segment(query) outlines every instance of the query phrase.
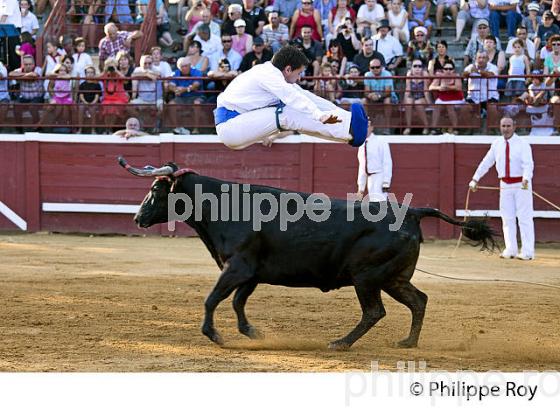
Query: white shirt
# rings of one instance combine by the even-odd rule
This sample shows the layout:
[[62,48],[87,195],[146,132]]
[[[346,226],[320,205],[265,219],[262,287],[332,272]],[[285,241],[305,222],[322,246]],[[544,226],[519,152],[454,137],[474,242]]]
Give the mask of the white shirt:
[[33,30],[38,29],[39,29],[39,25],[37,17],[31,12],[29,10],[26,16],[22,15],[21,20],[22,18],[22,23],[21,32],[26,32],[33,33]]
[[152,65],[152,70],[154,70],[160,73],[160,77],[163,78],[173,77],[174,73],[171,67],[168,63],[164,61],[160,61],[158,65],[157,66],[154,62]]
[[[534,61],[536,54],[535,46],[534,44],[530,39],[526,39],[525,42],[526,46],[525,48],[527,52],[530,59]],[[513,38],[511,39],[510,39],[507,45],[505,52],[507,56],[513,55],[513,42],[517,40],[517,38]]]
[[[527,141],[515,134],[509,139],[510,151],[510,177],[521,177],[525,180],[529,181],[532,179],[534,166],[531,147]],[[499,178],[506,177],[505,167],[506,159],[506,140],[502,137],[498,137],[491,145],[490,149],[481,162],[476,171],[472,179],[478,181],[483,177],[494,164]]]
[[[85,77],[85,67],[89,65],[93,65],[93,63],[92,59],[90,55],[86,53],[74,53],[72,57],[73,57],[74,61],[74,70],[78,76],[83,77]],[[82,79],[80,83],[86,80]]]
[[202,40],[198,34],[193,39],[200,42],[202,47],[202,55],[208,57],[223,47],[221,41],[220,37],[213,35],[212,33],[207,41]]
[[364,20],[369,23],[372,23],[376,21],[379,21],[385,18],[385,13],[383,7],[379,4],[375,4],[372,10],[368,10],[368,6],[366,4],[362,4],[359,9],[357,15],[357,19]]
[[217,98],[217,106],[243,113],[254,110],[276,105],[281,101],[293,109],[309,115],[314,119],[318,121],[325,114],[316,105],[313,101],[304,94],[302,89],[296,84],[290,84],[286,82],[281,71],[274,66],[269,61],[262,64],[258,64],[235,78]]
[[0,17],[7,16],[7,20],[0,24],[11,24],[18,28],[22,28],[22,22],[21,13],[18,0],[0,0]]
[[372,37],[374,44],[374,49],[381,53],[384,56],[386,64],[389,64],[390,60],[396,57],[403,55],[403,49],[401,43],[395,38],[391,34],[387,34],[385,38],[381,39],[380,33]]
[[[497,88],[498,79],[496,77],[486,78],[481,78],[480,74],[474,73],[468,77],[468,91],[467,98],[477,103],[488,101],[490,99],[494,99],[499,100],[499,94]],[[497,76],[498,74],[498,67],[488,62],[485,71],[491,72]],[[475,64],[471,64],[464,69],[464,72],[471,72],[476,66]]]
[[210,71],[216,71],[218,68],[220,60],[224,58],[227,58],[230,64],[230,70],[237,71],[242,61],[242,57],[238,52],[233,49],[230,49],[226,56],[225,52],[224,54],[223,48],[217,52],[213,54],[209,57],[209,63]]
[[373,134],[370,134],[363,145],[359,147],[357,156],[359,163],[358,178],[357,183],[359,191],[364,191],[366,186],[368,174],[372,174],[383,173],[383,183],[390,185],[392,177],[392,160],[389,145],[385,140],[380,137]]
[[0,62],[0,101],[3,100],[9,100],[10,98],[8,91],[8,83],[7,79],[8,73],[7,68],[3,65],[1,61]]
[[[215,36],[219,38],[221,37],[221,30],[220,25],[213,21],[212,20],[209,24],[210,31],[212,36]],[[198,28],[205,23],[202,21],[198,21],[187,35],[187,36],[197,32]]]

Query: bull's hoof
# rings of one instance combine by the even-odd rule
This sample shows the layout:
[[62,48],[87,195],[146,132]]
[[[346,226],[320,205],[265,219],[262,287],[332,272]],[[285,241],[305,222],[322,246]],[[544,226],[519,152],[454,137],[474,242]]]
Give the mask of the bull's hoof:
[[415,340],[411,340],[408,338],[407,338],[397,342],[397,347],[402,348],[416,348],[417,346],[417,341]]
[[251,325],[247,325],[249,326],[241,327],[239,329],[240,333],[252,339],[256,340],[263,339],[265,338],[264,334],[257,329],[253,326]]
[[224,341],[220,334],[215,330],[213,329],[208,329],[202,328],[202,333],[206,336],[213,342],[221,347],[224,343]]
[[331,350],[340,351],[346,351],[350,349],[351,345],[346,342],[340,340],[336,341],[330,342],[327,347]]

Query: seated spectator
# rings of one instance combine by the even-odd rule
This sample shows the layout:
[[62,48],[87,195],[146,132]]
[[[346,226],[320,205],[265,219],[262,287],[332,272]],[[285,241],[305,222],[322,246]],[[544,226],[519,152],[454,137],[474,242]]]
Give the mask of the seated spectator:
[[[321,20],[322,30],[325,37],[329,32],[329,16],[332,9],[336,7],[336,0],[314,0],[313,3],[315,9],[319,11]],[[299,0],[294,0],[295,3],[299,2]],[[276,6],[276,2],[279,0],[276,0],[275,4]],[[329,37],[332,38],[332,35]]]
[[314,93],[319,96],[329,101],[334,103],[340,95],[340,90],[339,85],[337,80],[333,74],[332,69],[330,63],[322,63],[321,68],[320,77],[329,77],[325,79],[320,79],[315,81]]
[[548,86],[543,75],[543,70],[532,70],[531,75],[536,76],[530,79],[530,83],[527,90],[517,98],[515,100],[520,102],[522,104],[526,105],[526,112],[529,114],[540,114],[548,111],[548,106],[550,98],[550,93],[551,85]]
[[267,19],[264,10],[260,7],[255,5],[255,0],[243,0],[243,7],[242,18],[251,23],[250,25],[255,29],[250,33],[253,37],[257,36],[261,36],[263,28],[266,23]]
[[531,67],[529,59],[524,53],[523,41],[519,40],[513,41],[513,50],[514,52],[509,59],[509,65],[508,76],[520,76],[518,77],[508,77],[506,87],[505,96],[510,97],[516,97],[521,95],[526,91],[525,80],[525,76],[530,74],[531,70]]
[[500,38],[500,31],[499,33],[500,26],[504,21],[506,22],[508,39],[509,38],[515,37],[515,31],[518,25],[522,20],[518,4],[519,4],[519,0],[488,0],[490,11],[490,27],[492,35],[496,38]]
[[22,32],[20,35],[20,43],[22,44],[16,46],[16,52],[21,58],[25,55],[32,55],[35,59],[36,55],[36,51],[35,44],[32,34],[28,32]]
[[491,110],[491,117],[496,119],[496,114],[494,104],[499,101],[499,97],[497,81],[498,69],[495,65],[489,62],[487,51],[478,51],[476,55],[475,62],[464,68],[463,75],[468,78],[468,89],[466,101],[470,104],[480,104],[481,114],[486,117],[487,112]]
[[280,19],[281,23],[288,25],[292,17],[295,13],[299,6],[300,0],[275,0],[273,6],[274,11],[278,12]]
[[458,6],[459,0],[437,0],[436,17],[436,28],[437,26],[436,35],[437,37],[441,37],[442,33],[442,24],[444,12],[447,9],[452,16],[453,21],[457,22],[458,10]]
[[318,10],[314,9],[312,0],[301,0],[301,9],[297,9],[291,20],[290,31],[290,38],[295,38],[301,36],[301,29],[306,26],[311,28],[312,30],[311,36],[314,41],[322,41],[323,35],[320,14]]
[[93,62],[91,56],[85,52],[86,48],[86,42],[85,38],[81,37],[77,37],[74,41],[74,52],[72,55],[74,62],[74,70],[77,76],[81,77],[85,77],[85,67],[93,65]]
[[92,53],[92,48],[96,46],[96,25],[104,23],[104,8],[102,2],[95,0],[82,0],[82,4],[78,5],[75,0],[75,11],[79,22],[82,26],[81,36],[86,39],[86,45]]
[[304,26],[301,30],[301,36],[293,40],[294,44],[301,48],[301,49],[306,56],[310,63],[305,72],[305,76],[317,76],[319,72],[321,62],[324,52],[321,42],[313,40],[312,35],[312,28],[308,26]]
[[62,49],[61,54],[63,55],[67,55],[71,56],[74,52],[74,36],[68,34],[64,34],[59,37],[59,44]]
[[153,69],[153,60],[151,55],[147,54],[142,56],[140,59],[140,66],[136,68],[132,74],[133,82],[133,98],[131,101],[132,104],[155,104],[160,111],[163,107],[163,88],[160,79],[161,76],[159,72]]
[[536,50],[540,50],[540,49],[547,41],[551,36],[556,34],[560,34],[560,30],[558,26],[554,24],[554,16],[550,10],[548,10],[543,13],[543,17],[542,24],[540,24],[537,31],[537,35],[534,41]]
[[242,19],[237,19],[234,23],[236,34],[232,36],[232,48],[236,51],[243,57],[247,53],[251,51],[253,42],[253,37],[245,32],[246,22]]
[[265,46],[273,52],[273,54],[277,52],[282,46],[287,45],[290,37],[288,27],[284,24],[280,23],[278,12],[273,11],[268,14],[269,23],[263,27],[263,32],[262,37],[265,43]]
[[392,36],[388,34],[390,29],[388,21],[383,19],[376,35],[372,37],[374,44],[374,49],[382,54],[384,58],[384,65],[387,70],[393,72],[400,66],[403,61],[403,56],[404,54],[402,46],[398,40]]
[[208,70],[209,66],[209,58],[202,55],[202,47],[199,41],[194,40],[189,46],[187,53],[187,57],[192,67],[203,73],[203,76],[205,76]]
[[140,121],[134,117],[130,117],[126,122],[125,129],[119,130],[113,133],[113,135],[122,137],[128,140],[130,138],[143,136],[150,135],[150,134],[143,131],[141,129]]
[[47,41],[45,45],[46,47],[46,54],[44,59],[43,68],[43,75],[45,76],[51,73],[55,69],[56,65],[60,63],[63,55],[57,45],[54,41]]
[[348,6],[348,0],[337,0],[337,6],[330,11],[328,23],[329,29],[329,33],[324,35],[326,42],[329,42],[332,38],[337,36],[336,30],[338,26],[342,23],[346,23],[346,26],[349,27],[348,20],[349,19],[352,26],[352,30],[354,30],[353,26],[356,19],[356,12],[352,8]]
[[150,49],[150,53],[152,57],[152,69],[158,71],[160,74],[161,78],[169,78],[173,76],[173,71],[169,63],[163,60],[162,59],[162,51],[161,47],[155,46]]
[[[73,104],[73,86],[70,72],[65,64],[60,63],[56,66],[51,75],[47,89],[50,96],[50,103],[57,105],[54,107],[48,107],[46,111],[42,114],[40,125],[44,122],[59,125],[71,123],[70,110],[63,106]],[[49,118],[49,113],[54,112],[54,118]]]
[[385,61],[382,54],[374,50],[373,41],[371,38],[362,38],[362,48],[361,52],[354,57],[353,62],[358,68],[362,76],[369,71],[369,64],[371,60],[375,58],[380,60],[384,65]]
[[208,77],[213,80],[214,84],[214,93],[207,97],[207,102],[211,103],[215,103],[217,99],[218,94],[224,91],[229,84],[239,73],[239,72],[231,69],[231,64],[227,58],[222,58],[219,62],[217,70],[208,72]]
[[382,19],[385,19],[385,12],[382,5],[378,4],[376,0],[365,0],[365,4],[362,4],[359,8],[356,19],[357,31],[362,37],[370,37],[376,33]]
[[[355,33],[354,27],[351,18],[347,18],[344,22],[339,25],[336,31],[336,39],[340,45],[343,52],[349,61],[352,61],[354,57],[359,51],[361,48],[360,36]],[[333,36],[331,36],[326,38],[326,42],[329,44]]]
[[410,38],[410,33],[408,25],[408,14],[402,4],[402,0],[391,0],[390,6],[388,11],[387,16],[391,30],[391,35],[402,43],[407,44]]
[[445,63],[452,59],[447,55],[448,45],[445,40],[439,40],[436,45],[436,56],[428,62],[428,72],[431,77],[435,75],[440,74],[445,70],[443,70]]
[[482,19],[486,21],[486,26],[489,26],[488,20],[490,16],[490,10],[488,4],[488,0],[461,0],[461,9],[458,14],[456,25],[456,36],[455,41],[456,43],[460,42],[461,35],[467,23],[472,23],[472,29],[470,39],[471,40],[479,34],[477,28],[479,23]]
[[156,4],[157,15],[156,16],[156,37],[159,44],[163,47],[173,47],[171,51],[179,51],[181,48],[180,44],[175,42],[170,32],[170,24],[169,15],[167,9],[163,0],[159,0]]
[[542,17],[539,15],[540,11],[540,7],[538,3],[528,3],[527,7],[528,15],[523,17],[522,24],[518,29],[522,27],[526,28],[527,33],[527,39],[534,40],[537,35],[539,25],[543,24],[542,23]]
[[405,113],[407,128],[403,131],[403,135],[409,135],[411,130],[413,105],[416,114],[424,126],[422,133],[424,135],[429,135],[428,124],[426,113],[427,104],[431,104],[431,97],[429,93],[429,80],[427,76],[427,71],[425,70],[423,60],[415,57],[412,61],[411,68],[407,74],[405,93],[404,95]]
[[[203,82],[199,79],[185,79],[181,77],[201,77],[202,73],[191,66],[187,58],[183,57],[178,60],[177,65],[178,69],[174,72],[174,77],[179,77],[172,80],[169,87],[175,92],[175,98],[169,103],[172,105],[193,105],[192,110],[194,118],[193,124],[196,125],[199,117],[199,106],[206,101],[203,92]],[[186,127],[178,127],[173,130],[175,134],[187,135],[191,133]],[[178,113],[183,109],[180,107],[174,107],[174,115],[177,119]]]
[[104,70],[104,63],[107,58],[116,56],[119,51],[124,51],[129,53],[134,41],[142,37],[142,32],[138,30],[133,32],[123,31],[119,31],[115,23],[109,23],[105,25],[104,30],[106,36],[99,41],[99,60],[100,70]]
[[428,37],[430,36],[433,24],[428,16],[430,16],[431,4],[428,0],[414,0],[409,3],[408,8],[409,29],[412,30],[416,27],[419,26],[425,27],[428,31]]
[[[365,88],[365,96],[368,104],[383,105],[382,113],[376,110],[377,117],[382,114],[382,118],[378,120],[372,117],[372,122],[376,124],[379,128],[390,126],[391,118],[392,104],[398,104],[398,98],[394,91],[394,83],[391,77],[391,73],[383,68],[381,61],[377,59],[373,59],[370,63],[370,71],[366,73],[364,82]],[[379,133],[386,135],[390,133],[390,129],[386,128]]]
[[22,24],[21,29],[21,33],[27,32],[30,33],[33,38],[35,38],[39,30],[39,25],[38,20],[35,14],[31,10],[31,5],[30,0],[20,0],[19,4],[21,15],[21,20]]
[[[45,12],[46,10],[46,6],[49,5],[51,6],[51,10],[54,6],[56,0],[36,0],[36,11],[37,15],[42,16],[45,22],[48,16]],[[45,13],[44,17],[43,13]]]
[[[477,23],[477,34],[470,39],[467,45],[464,55],[464,66],[466,66],[473,62],[476,54],[478,51],[485,50],[484,41],[486,38],[490,36],[489,25],[488,20],[484,19],[479,19]],[[496,45],[497,50],[501,50],[501,44],[499,41]]]
[[105,0],[105,24],[110,20],[115,21],[122,24],[133,24],[133,20],[131,16],[131,11],[129,5],[128,0]]
[[[113,58],[108,58],[104,66],[104,70],[102,74],[103,82],[103,95],[102,104],[103,108],[102,115],[106,127],[112,127],[117,121],[117,124],[126,113],[126,106],[129,101],[129,95],[125,89],[125,84],[126,78],[118,68],[117,70],[117,61]],[[127,55],[125,51],[120,55]]]
[[440,73],[433,80],[428,89],[433,92],[436,106],[432,118],[432,134],[437,134],[437,128],[441,128],[439,121],[444,105],[452,127],[446,131],[451,134],[453,133],[458,124],[458,119],[456,111],[456,107],[465,104],[462,88],[462,82],[460,76],[456,73],[454,61],[449,58],[444,64]]
[[242,59],[241,55],[232,49],[232,36],[224,33],[221,37],[222,49],[215,53],[210,56],[209,60],[210,70],[213,71],[218,71],[219,62],[226,57],[230,65],[231,71],[238,71],[241,63]]
[[188,51],[189,46],[192,41],[199,41],[201,45],[202,49],[202,55],[207,56],[211,55],[222,48],[220,37],[213,36],[208,25],[202,23],[197,29],[196,36],[185,36],[184,49],[186,51]]
[[[0,60],[0,103],[10,103],[10,98],[8,84],[8,72],[6,67]],[[0,109],[0,114],[1,116],[4,112],[6,110]]]
[[[22,67],[14,70],[10,73],[10,77],[13,77],[19,85],[19,94],[16,101],[21,104],[42,104],[44,101],[44,95],[45,91],[43,86],[44,82],[38,78],[43,74],[41,68],[35,65],[35,60],[31,55],[22,56]],[[30,110],[32,116],[33,124],[39,124],[39,110],[35,107]],[[16,112],[16,121],[18,124],[22,124],[22,111],[18,109]]]
[[417,26],[413,31],[414,38],[408,43],[407,55],[408,65],[410,65],[414,59],[420,59],[423,61],[428,61],[432,59],[434,51],[433,47],[429,40],[427,36],[428,32],[426,28],[422,26]]
[[342,95],[339,101],[340,104],[351,104],[356,103],[365,104],[366,100],[364,94],[365,89],[363,80],[359,78],[361,75],[358,67],[350,64],[348,74],[345,75],[344,80],[340,82],[340,87],[342,91]]
[[246,26],[245,31],[249,34],[254,33],[254,28],[252,25],[252,21],[243,19],[242,15],[243,11],[243,7],[239,4],[230,4],[228,7],[228,12],[226,18],[222,24],[221,29],[221,33],[226,33],[232,35],[232,36],[236,34],[236,31],[234,26],[234,22],[239,19],[245,20]]
[[206,7],[199,8],[200,20],[193,25],[192,29],[187,34],[195,34],[197,30],[200,25],[205,24],[209,26],[210,30],[212,36],[216,36],[218,39],[221,35],[221,29],[219,24],[212,20],[212,15],[210,9]]
[[517,37],[509,40],[505,52],[507,58],[513,54],[513,42],[517,40],[521,40],[524,46],[524,54],[528,56],[531,62],[534,62],[536,55],[535,45],[534,45],[533,41],[528,38],[527,29],[526,27],[521,26],[517,28],[516,33]]
[[[346,70],[347,58],[345,57],[340,45],[336,39],[332,39],[329,45],[329,48],[322,60],[322,64],[328,63],[331,64],[331,69],[334,76],[339,75],[341,76],[345,74]],[[338,63],[337,70],[334,69],[333,64],[335,61]]]
[[[484,40],[484,49],[487,53],[490,63],[496,66],[498,70],[498,75],[506,75],[506,62],[505,53],[502,51],[497,49],[497,41],[495,37],[491,35]],[[503,90],[506,85],[506,79],[501,77],[498,81],[498,89]]]
[[114,59],[116,62],[116,66],[123,79],[123,85],[124,89],[128,92],[130,98],[132,96],[132,82],[131,77],[133,72],[135,68],[134,61],[130,54],[124,51],[119,51]]
[[248,70],[257,64],[261,64],[272,59],[273,53],[264,47],[264,41],[259,37],[255,37],[252,47],[253,50],[244,56],[241,63],[239,67],[239,71],[243,72]]
[[547,86],[554,89],[553,95],[550,101],[553,105],[554,113],[554,117],[558,123],[560,116],[560,35],[554,35],[550,37],[550,43],[552,47],[552,52],[544,59],[544,75],[551,76],[546,80]]
[[[97,71],[93,65],[89,65],[84,68],[85,80],[79,85],[78,92],[78,101],[80,104],[80,121],[85,125],[92,125],[97,124],[96,114],[97,110],[93,107],[100,102],[102,92],[102,88],[97,77]],[[91,128],[81,128],[78,132],[82,132],[86,133],[91,132]]]

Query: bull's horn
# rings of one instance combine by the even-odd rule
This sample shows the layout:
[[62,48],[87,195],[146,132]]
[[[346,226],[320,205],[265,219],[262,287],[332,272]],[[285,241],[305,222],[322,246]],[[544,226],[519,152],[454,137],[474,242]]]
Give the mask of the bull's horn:
[[174,170],[171,166],[165,166],[160,168],[156,168],[149,166],[147,166],[141,169],[130,166],[127,162],[124,157],[119,156],[118,159],[119,164],[124,168],[130,173],[134,175],[143,177],[148,176],[148,177],[153,176],[168,176],[173,174]]

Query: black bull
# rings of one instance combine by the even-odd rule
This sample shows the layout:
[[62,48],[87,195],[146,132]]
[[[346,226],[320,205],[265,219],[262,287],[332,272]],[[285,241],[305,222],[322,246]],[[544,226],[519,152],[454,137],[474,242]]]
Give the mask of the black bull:
[[[246,319],[244,308],[248,298],[260,283],[293,287],[315,287],[325,292],[347,286],[354,286],[362,311],[361,319],[354,329],[344,337],[328,344],[332,349],[348,349],[386,314],[381,297],[382,290],[410,309],[412,316],[411,330],[407,338],[399,342],[400,347],[416,347],[420,335],[428,297],[410,283],[418,259],[422,237],[420,222],[423,217],[435,217],[461,227],[465,236],[485,248],[494,246],[493,232],[483,221],[457,221],[433,208],[408,208],[399,230],[389,229],[396,217],[392,207],[387,208],[387,216],[377,222],[370,222],[362,215],[359,202],[354,203],[341,200],[331,200],[331,216],[323,222],[315,222],[306,216],[288,225],[285,231],[280,228],[278,218],[263,224],[260,231],[255,231],[251,221],[243,221],[241,217],[234,221],[211,220],[210,201],[202,202],[199,218],[194,218],[195,212],[185,222],[195,230],[222,271],[217,283],[205,302],[205,316],[201,332],[215,343],[222,344],[223,340],[214,327],[213,316],[216,307],[234,291],[233,307],[237,315],[239,332],[251,338],[263,337]],[[168,197],[170,193],[186,195],[194,199],[196,191],[221,197],[225,185],[232,192],[232,183],[196,174],[192,171],[182,172],[172,162],[159,169],[149,168],[139,169],[128,166],[124,158],[119,158],[120,164],[133,174],[141,176],[157,176],[134,219],[141,228],[168,221]],[[249,194],[262,193],[272,194],[277,199],[288,191],[251,184]],[[355,219],[347,222],[347,209],[355,206]],[[379,203],[369,203],[371,214],[379,212]],[[176,201],[178,215],[184,210],[184,202]],[[240,216],[247,204],[240,201]],[[309,194],[300,194],[305,200]]]

